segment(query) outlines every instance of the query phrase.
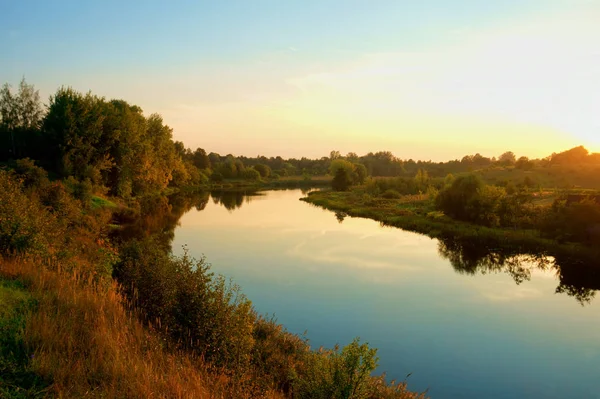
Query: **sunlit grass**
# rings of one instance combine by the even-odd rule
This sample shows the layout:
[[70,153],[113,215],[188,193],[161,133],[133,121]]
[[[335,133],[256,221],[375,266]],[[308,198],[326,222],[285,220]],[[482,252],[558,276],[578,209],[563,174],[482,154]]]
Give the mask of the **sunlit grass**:
[[106,287],[95,284],[92,279],[85,279],[77,275],[48,270],[35,263],[28,262],[4,262],[0,267],[0,273],[4,278],[21,280],[29,292],[2,285],[0,291],[3,310],[1,314],[1,320],[11,317],[11,308],[31,297],[37,304],[35,310],[28,313],[24,321],[22,336],[24,346],[30,355],[29,369],[41,378],[52,381],[48,392],[60,397],[71,398],[85,397],[136,398],[162,397],[184,398],[231,397],[232,388],[227,376],[210,371],[201,359],[182,353],[169,351],[161,339],[138,322],[136,317],[127,312],[124,300],[117,291],[115,282]]
[[110,200],[100,196],[94,195],[91,199],[91,204],[92,208],[96,209],[97,208],[117,208],[118,206],[116,203]]

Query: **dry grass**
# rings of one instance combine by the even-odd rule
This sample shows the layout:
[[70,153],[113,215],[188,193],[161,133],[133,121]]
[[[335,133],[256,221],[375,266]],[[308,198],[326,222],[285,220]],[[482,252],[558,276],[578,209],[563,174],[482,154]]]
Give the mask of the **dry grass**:
[[[53,383],[49,392],[60,398],[100,397],[105,398],[225,398],[246,396],[241,392],[237,392],[226,376],[212,371],[199,359],[184,353],[174,353],[165,348],[160,336],[139,323],[126,309],[124,300],[118,292],[115,284],[102,287],[75,274],[48,270],[31,261],[0,262],[0,274],[6,278],[17,278],[25,283],[38,304],[37,309],[28,316],[24,336],[25,344],[33,354],[32,367],[35,372]],[[276,393],[268,396],[276,399]]]

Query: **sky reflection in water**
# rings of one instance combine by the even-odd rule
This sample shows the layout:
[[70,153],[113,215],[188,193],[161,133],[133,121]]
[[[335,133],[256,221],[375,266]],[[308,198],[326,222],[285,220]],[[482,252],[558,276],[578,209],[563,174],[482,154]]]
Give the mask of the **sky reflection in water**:
[[386,371],[389,377],[402,380],[410,372],[409,387],[415,390],[429,389],[432,398],[600,398],[600,305],[593,300],[584,306],[570,296],[554,293],[558,284],[555,269],[531,269],[531,279],[518,285],[509,274],[502,272],[470,275],[457,273],[448,260],[439,255],[439,242],[421,235],[385,227],[366,219],[346,218],[340,224],[334,213],[311,206],[297,199],[303,196],[300,190],[269,191],[264,195],[247,197],[229,210],[221,205],[217,194],[201,212],[193,209],[182,217],[173,242],[174,252],[181,253],[181,247],[186,244],[194,257],[205,255],[215,271],[231,278],[238,283],[260,313],[272,313],[293,333],[306,333],[314,347],[348,343],[357,335],[379,349],[380,371]]

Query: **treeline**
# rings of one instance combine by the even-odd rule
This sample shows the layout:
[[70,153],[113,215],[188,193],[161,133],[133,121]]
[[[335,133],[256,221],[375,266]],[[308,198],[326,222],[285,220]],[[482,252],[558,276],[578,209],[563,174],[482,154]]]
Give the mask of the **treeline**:
[[441,162],[402,160],[386,150],[359,156],[352,151],[344,156],[337,151],[331,151],[330,155],[319,159],[270,157],[258,156],[254,157],[222,155],[199,148],[189,149],[182,142],[174,141],[172,131],[158,114],[144,115],[141,108],[121,100],[110,100],[88,93],[84,95],[64,86],[51,96],[46,107],[42,105],[37,91],[23,79],[15,91],[6,83],[0,91],[0,163],[29,157],[50,172],[52,176],[63,178],[70,176],[93,186],[94,190],[121,197],[136,197],[164,190],[168,187],[198,186],[230,179],[255,181],[293,176],[336,175],[332,168],[332,162],[343,160],[364,167],[367,176],[380,177],[414,177],[420,169],[432,177],[443,177],[450,173],[455,174],[497,167],[508,167],[524,170],[548,166],[581,164],[600,165],[600,153],[589,154],[585,148],[579,147],[541,159],[531,160],[526,157],[517,158],[511,151],[490,159],[479,154],[465,156],[460,160]]
[[[401,177],[370,179],[363,185],[356,188],[356,192],[362,192],[366,196],[363,202],[369,206],[378,206],[368,198],[376,198],[417,202],[427,202],[422,212],[441,212],[450,218],[488,227],[494,227],[525,230],[534,230],[542,237],[564,242],[576,242],[592,247],[600,246],[600,193],[592,191],[575,192],[569,191],[550,192],[545,193],[527,176],[521,181],[500,182],[496,184],[486,184],[480,176],[471,173],[455,176],[450,174],[443,178],[431,177],[425,170],[418,170],[414,177]],[[338,187],[333,188],[344,192],[350,186]],[[541,196],[545,196],[540,204]]]

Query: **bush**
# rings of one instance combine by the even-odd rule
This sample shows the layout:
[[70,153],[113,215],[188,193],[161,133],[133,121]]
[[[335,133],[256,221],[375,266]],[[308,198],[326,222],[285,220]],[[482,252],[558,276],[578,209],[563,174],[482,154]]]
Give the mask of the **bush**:
[[338,398],[353,399],[370,398],[370,374],[377,366],[376,349],[369,348],[367,344],[360,344],[360,340],[356,339],[340,351],[338,345],[332,350],[323,350],[311,354],[306,377],[299,381],[297,392],[298,398],[323,399]]
[[332,187],[335,191],[347,191],[353,183],[352,177],[348,170],[344,168],[338,168],[336,171],[331,183]]
[[260,180],[261,176],[261,175],[256,169],[252,168],[248,168],[244,170],[243,174],[243,178],[247,180],[256,181]]
[[185,255],[178,257],[169,256],[153,239],[129,242],[121,251],[121,261],[115,266],[114,273],[129,298],[133,299],[135,306],[142,312],[146,319],[159,327],[181,346],[201,353],[216,366],[234,371],[237,376],[248,371],[253,343],[253,324],[256,317],[250,303],[237,286],[228,282],[221,276],[216,277],[209,271],[210,267],[203,259],[197,261]]
[[49,184],[48,174],[43,168],[36,166],[34,161],[28,158],[24,158],[16,161],[15,164],[15,172],[17,173],[18,177],[22,179],[24,187],[29,188],[35,189],[39,189],[45,187]]
[[210,181],[212,182],[219,183],[223,182],[224,178],[223,174],[219,173],[221,172],[214,171],[211,175],[210,177]]
[[271,170],[269,166],[262,164],[258,164],[254,166],[254,169],[259,172],[260,176],[263,178],[268,178],[271,174]]
[[446,214],[452,217],[463,220],[473,220],[471,213],[472,208],[470,204],[478,197],[479,191],[484,185],[481,179],[475,175],[469,175],[467,176],[461,176],[455,179],[450,186],[445,187],[438,195],[436,201],[436,206]]
[[80,200],[84,205],[88,205],[91,201],[93,196],[93,186],[91,181],[88,177],[82,181],[77,180],[73,176],[69,176],[65,182],[70,192],[73,197]]
[[387,189],[382,195],[381,193],[381,197],[388,199],[398,199],[402,197],[402,195],[397,191],[393,189]]
[[31,199],[24,194],[21,183],[15,176],[8,172],[0,170],[0,255],[23,254],[46,254],[50,252],[52,243],[57,242],[64,232],[56,220],[35,197]]
[[282,392],[289,394],[293,385],[298,382],[299,374],[303,370],[306,359],[310,352],[310,348],[307,342],[300,337],[288,332],[272,318],[259,317],[256,321],[254,328],[254,346],[252,360],[255,371],[258,375],[256,379],[262,390],[273,387]]

